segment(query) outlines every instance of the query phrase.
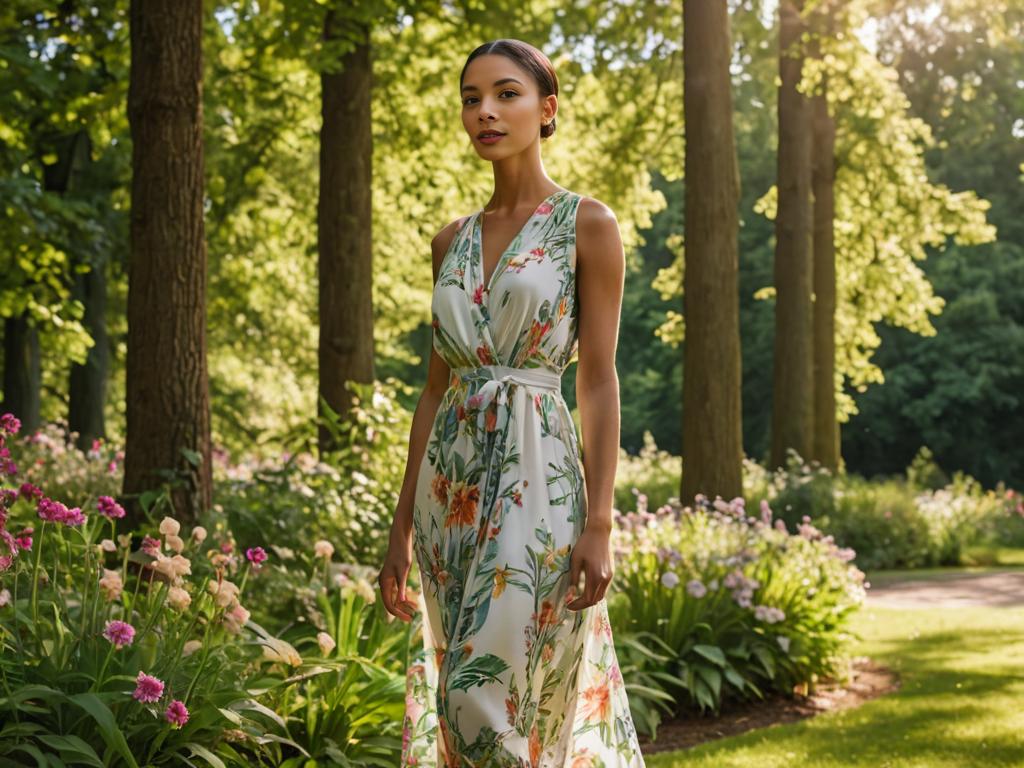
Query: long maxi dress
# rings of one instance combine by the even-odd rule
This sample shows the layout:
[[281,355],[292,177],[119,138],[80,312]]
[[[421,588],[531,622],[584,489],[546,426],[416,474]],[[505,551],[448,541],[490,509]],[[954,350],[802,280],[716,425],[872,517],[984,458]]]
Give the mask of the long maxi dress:
[[544,200],[502,254],[487,286],[483,286],[481,211],[463,219],[441,264],[432,299],[433,345],[452,370],[450,384],[437,411],[417,478],[414,509],[414,551],[422,586],[419,601],[423,643],[415,647],[408,666],[401,766],[457,768],[635,768],[644,766],[614,648],[605,599],[579,612],[566,608],[570,554],[586,523],[587,496],[575,427],[560,388],[561,375],[577,351],[575,219],[581,196],[561,189]]

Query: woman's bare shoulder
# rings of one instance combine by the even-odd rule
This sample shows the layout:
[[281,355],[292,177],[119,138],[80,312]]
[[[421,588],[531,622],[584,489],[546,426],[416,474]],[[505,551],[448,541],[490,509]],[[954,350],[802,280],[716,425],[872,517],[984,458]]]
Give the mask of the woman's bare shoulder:
[[622,252],[621,235],[615,213],[607,204],[593,197],[581,196],[577,211],[576,222],[576,240],[578,256],[588,261],[603,261],[607,259],[618,259]]
[[461,229],[469,218],[469,216],[463,216],[453,220],[447,224],[432,238],[431,245],[435,278],[445,255],[449,249],[456,235]]

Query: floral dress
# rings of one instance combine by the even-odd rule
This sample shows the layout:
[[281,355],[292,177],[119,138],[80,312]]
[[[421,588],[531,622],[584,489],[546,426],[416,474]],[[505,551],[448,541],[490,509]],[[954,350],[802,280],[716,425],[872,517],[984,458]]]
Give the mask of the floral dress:
[[417,641],[408,665],[401,765],[452,768],[633,768],[644,765],[614,648],[605,599],[579,612],[566,608],[571,549],[586,523],[586,492],[575,426],[560,389],[561,375],[578,350],[575,272],[575,219],[581,196],[561,189],[544,200],[506,248],[485,287],[482,264],[481,211],[463,219],[441,265],[432,300],[433,345],[451,369],[450,384],[437,411],[418,473],[414,507],[414,550],[422,587],[419,598],[422,644]]

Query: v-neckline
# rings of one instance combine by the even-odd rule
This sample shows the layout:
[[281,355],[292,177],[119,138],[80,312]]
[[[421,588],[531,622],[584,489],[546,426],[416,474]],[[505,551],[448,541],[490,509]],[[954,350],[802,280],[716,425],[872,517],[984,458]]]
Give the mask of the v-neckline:
[[485,294],[489,295],[495,279],[502,269],[505,260],[512,247],[536,216],[539,210],[557,196],[568,190],[560,189],[549,195],[537,205],[524,223],[513,236],[499,256],[494,269],[489,278],[485,274],[483,232],[483,220],[484,208],[479,209],[476,218],[476,235],[475,240],[477,248],[475,259],[480,281],[479,285],[483,287]]

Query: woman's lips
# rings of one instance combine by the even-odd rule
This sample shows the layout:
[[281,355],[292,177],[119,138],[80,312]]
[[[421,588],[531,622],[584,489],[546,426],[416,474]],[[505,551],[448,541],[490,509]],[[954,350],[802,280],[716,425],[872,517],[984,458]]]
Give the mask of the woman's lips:
[[504,134],[492,134],[490,135],[486,135],[479,138],[479,142],[487,144],[493,144],[499,141],[504,138]]

